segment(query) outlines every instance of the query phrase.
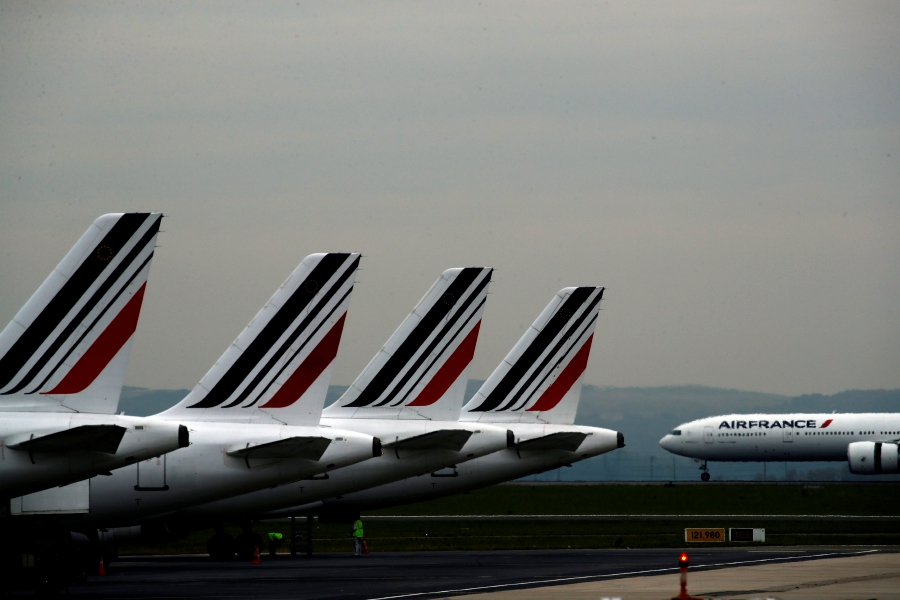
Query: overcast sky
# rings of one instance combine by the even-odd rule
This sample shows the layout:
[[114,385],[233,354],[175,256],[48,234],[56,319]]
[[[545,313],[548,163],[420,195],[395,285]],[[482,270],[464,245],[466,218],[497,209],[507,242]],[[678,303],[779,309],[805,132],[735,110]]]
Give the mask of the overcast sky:
[[572,285],[607,286],[586,382],[603,386],[697,384],[792,394],[900,386],[900,5],[894,2],[676,2],[670,3],[482,2],[2,3],[0,15],[0,324],[8,322],[93,220],[102,213],[159,209],[166,214],[131,360],[127,383],[152,388],[193,387],[300,260],[313,251],[360,251],[364,256],[332,383],[349,384],[445,267],[496,267],[471,377],[485,378],[559,288]]

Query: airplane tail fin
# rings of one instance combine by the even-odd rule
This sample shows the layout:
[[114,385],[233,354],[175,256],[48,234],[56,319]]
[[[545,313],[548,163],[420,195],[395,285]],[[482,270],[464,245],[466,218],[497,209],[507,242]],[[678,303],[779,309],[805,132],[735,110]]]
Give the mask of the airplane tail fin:
[[520,422],[570,424],[574,422],[582,387],[582,377],[587,365],[596,322],[604,287],[569,287],[560,291],[526,332],[502,362],[463,409],[461,420],[505,423]]
[[359,253],[326,253],[307,256],[192,391],[179,404],[159,415],[166,418],[187,419],[195,421],[278,422],[293,425],[317,425],[320,418],[339,344],[360,257]]
[[162,216],[158,213],[106,214],[97,219],[0,334],[0,411],[67,411],[111,414],[116,411],[129,357]]
[[325,416],[340,418],[359,418],[457,420],[463,402],[468,376],[468,367],[473,357],[492,271],[488,268],[457,268],[445,271],[341,398],[324,411]]

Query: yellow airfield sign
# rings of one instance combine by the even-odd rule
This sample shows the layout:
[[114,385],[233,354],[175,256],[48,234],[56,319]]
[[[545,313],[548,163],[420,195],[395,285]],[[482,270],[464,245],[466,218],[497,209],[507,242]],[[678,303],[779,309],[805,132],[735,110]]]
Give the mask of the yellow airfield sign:
[[685,542],[724,542],[726,539],[724,528],[685,528]]

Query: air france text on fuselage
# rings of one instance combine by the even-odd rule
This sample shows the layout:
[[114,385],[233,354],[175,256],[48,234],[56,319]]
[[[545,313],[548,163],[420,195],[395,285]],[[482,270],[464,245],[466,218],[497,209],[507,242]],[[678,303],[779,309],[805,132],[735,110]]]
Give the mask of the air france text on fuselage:
[[[755,420],[745,421],[741,420],[723,421],[719,424],[718,429],[752,429],[756,428],[761,429],[787,428],[810,429],[817,428],[816,420],[812,419],[808,420],[804,419],[796,420]],[[821,428],[825,428],[832,423],[831,418],[823,423]]]

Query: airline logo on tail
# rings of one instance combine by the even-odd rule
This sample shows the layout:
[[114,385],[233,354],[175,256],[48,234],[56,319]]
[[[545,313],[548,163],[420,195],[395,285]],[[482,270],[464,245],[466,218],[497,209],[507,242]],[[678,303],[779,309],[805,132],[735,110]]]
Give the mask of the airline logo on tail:
[[[479,320],[465,337],[463,341],[452,353],[420,393],[406,406],[429,406],[436,403],[473,359],[481,323]],[[431,362],[436,362],[440,355]]]
[[[84,391],[94,382],[120,352],[136,330],[146,282],[162,215],[158,213],[107,214],[97,220],[0,335],[0,396],[57,395],[73,395]],[[124,361],[120,371],[109,376],[117,380],[110,386],[121,388],[124,378]]]
[[549,411],[557,407],[563,399],[580,381],[587,365],[603,288],[593,287],[579,287],[562,290],[470,402],[469,413],[514,413],[518,411],[536,413]]
[[[460,379],[473,358],[492,269],[488,268],[465,268],[446,271],[339,402],[339,406],[346,409],[367,408],[429,407],[435,404]],[[454,410],[457,414],[462,401],[462,397]]]
[[333,362],[338,350],[350,295],[353,288],[360,255],[347,253],[331,253],[308,256],[290,278],[260,312],[213,368],[184,401],[189,409],[232,408],[278,409],[290,407],[308,391]]
[[591,335],[582,345],[575,355],[553,382],[540,396],[537,401],[525,410],[532,412],[548,411],[557,406],[564,396],[572,387],[585,371],[588,361],[593,335]]

